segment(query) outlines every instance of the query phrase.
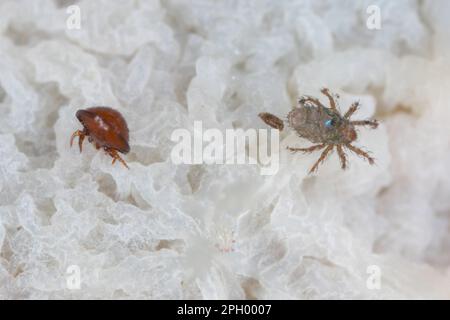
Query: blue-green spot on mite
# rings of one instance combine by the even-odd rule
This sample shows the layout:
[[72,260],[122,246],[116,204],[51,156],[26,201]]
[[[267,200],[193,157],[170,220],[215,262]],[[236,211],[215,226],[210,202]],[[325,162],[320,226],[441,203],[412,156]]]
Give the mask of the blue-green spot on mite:
[[325,125],[327,128],[331,128],[333,125],[333,119],[329,119],[325,121]]

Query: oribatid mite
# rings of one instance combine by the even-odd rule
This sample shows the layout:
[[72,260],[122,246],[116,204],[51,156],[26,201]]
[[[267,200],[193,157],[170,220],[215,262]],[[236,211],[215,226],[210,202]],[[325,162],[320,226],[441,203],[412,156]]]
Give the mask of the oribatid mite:
[[83,130],[78,130],[73,133],[70,140],[70,146],[72,146],[74,138],[78,136],[79,138],[79,149],[82,153],[82,145],[84,139],[87,135],[89,142],[93,142],[97,150],[101,148],[113,158],[112,164],[114,164],[116,160],[120,161],[124,166],[128,168],[126,162],[119,156],[118,152],[125,154],[129,152],[130,148],[128,143],[129,139],[129,132],[127,124],[123,117],[118,111],[108,107],[93,107],[91,108],[83,109],[76,111],[76,116],[83,126]]
[[[319,158],[309,171],[309,174],[315,172],[320,164],[336,147],[341,163],[341,167],[345,170],[347,166],[347,159],[343,148],[346,148],[360,156],[368,160],[371,165],[376,161],[366,152],[352,144],[358,137],[354,126],[369,126],[375,130],[378,126],[377,120],[368,120],[354,121],[350,120],[351,116],[356,112],[359,106],[359,102],[354,102],[343,116],[338,109],[336,100],[339,96],[333,96],[327,88],[323,88],[321,91],[328,99],[330,104],[329,108],[325,107],[318,99],[310,96],[302,96],[298,101],[298,106],[293,109],[287,116],[287,121],[289,126],[296,131],[299,136],[308,140],[316,144],[307,148],[295,148],[287,147],[292,152],[304,152],[309,153],[320,150],[325,149]],[[283,120],[270,113],[260,113],[259,115],[264,122],[270,126],[283,131]]]

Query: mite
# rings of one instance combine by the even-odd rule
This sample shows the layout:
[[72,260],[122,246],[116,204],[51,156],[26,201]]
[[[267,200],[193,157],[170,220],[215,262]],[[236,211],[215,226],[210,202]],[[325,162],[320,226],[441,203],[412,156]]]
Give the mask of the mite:
[[[307,148],[296,148],[286,147],[292,152],[302,152],[309,153],[324,149],[321,155],[309,171],[309,173],[315,172],[319,166],[334,149],[336,149],[340,159],[342,169],[347,169],[347,159],[344,150],[345,148],[366,159],[372,166],[376,161],[369,154],[361,149],[356,147],[352,144],[357,138],[356,126],[369,126],[375,130],[378,126],[377,120],[370,120],[354,121],[350,120],[351,116],[358,110],[359,102],[354,102],[343,116],[337,108],[337,95],[333,96],[327,88],[324,88],[320,91],[329,99],[330,108],[325,107],[318,99],[310,96],[302,96],[298,101],[298,106],[293,109],[287,116],[288,125],[301,137],[311,141],[314,145]],[[274,128],[281,130],[283,129],[283,121],[277,117],[269,113],[260,113],[259,115],[265,123]]]
[[127,168],[129,168],[124,160],[119,156],[118,152],[125,154],[129,152],[130,148],[128,143],[129,139],[129,132],[127,124],[122,115],[117,111],[108,107],[91,107],[93,108],[81,109],[76,112],[76,116],[77,118],[83,126],[83,130],[78,130],[73,133],[70,140],[70,146],[72,146],[75,137],[79,137],[79,144],[80,154],[82,150],[83,139],[87,136],[89,142],[93,143],[97,149],[103,148],[103,150],[113,158],[112,163],[113,165],[117,159],[119,161]]

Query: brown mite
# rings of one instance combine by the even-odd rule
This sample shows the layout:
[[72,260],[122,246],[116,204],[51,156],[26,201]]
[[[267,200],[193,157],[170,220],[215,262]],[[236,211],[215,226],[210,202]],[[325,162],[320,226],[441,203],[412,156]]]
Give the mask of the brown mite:
[[[341,167],[345,170],[347,166],[347,161],[344,149],[345,148],[367,159],[371,165],[375,163],[374,159],[366,152],[352,145],[357,138],[355,126],[363,126],[367,125],[374,129],[378,127],[378,122],[374,120],[351,121],[350,118],[357,110],[359,106],[359,102],[354,102],[345,114],[341,115],[340,111],[337,108],[336,100],[327,88],[323,88],[321,91],[328,99],[330,104],[329,108],[325,107],[317,98],[306,96],[301,97],[298,102],[298,106],[288,113],[287,119],[289,126],[296,131],[299,136],[308,140],[316,144],[308,148],[287,148],[293,152],[304,152],[308,153],[325,148],[320,157],[313,166],[309,173],[316,171],[321,162],[322,163],[335,147],[341,162]],[[268,113],[258,114],[264,122],[273,128],[283,130],[283,121],[277,117]]]
[[118,152],[125,154],[129,152],[130,148],[128,143],[129,139],[129,132],[127,124],[122,115],[117,111],[108,107],[91,107],[93,108],[81,109],[76,112],[76,116],[83,126],[83,130],[78,130],[73,133],[70,140],[70,146],[72,146],[74,138],[77,136],[79,137],[79,144],[80,154],[82,151],[82,146],[84,138],[88,135],[88,141],[94,144],[97,149],[103,148],[113,159],[112,164],[114,164],[116,160],[120,161],[125,167],[129,168],[124,160],[119,156]]

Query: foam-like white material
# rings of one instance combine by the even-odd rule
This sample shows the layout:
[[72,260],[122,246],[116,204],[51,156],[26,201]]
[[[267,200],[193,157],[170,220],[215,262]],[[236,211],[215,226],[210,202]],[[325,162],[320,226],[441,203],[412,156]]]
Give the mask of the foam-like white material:
[[[445,0],[421,1],[284,1],[134,0],[124,1],[3,0],[0,9],[0,298],[191,298],[195,299],[450,298],[450,71],[449,2]],[[262,111],[284,117],[301,94],[320,96],[319,89],[325,86],[341,95],[340,106],[345,111],[353,100],[361,99],[362,106],[355,118],[377,117],[382,123],[376,131],[361,127],[356,145],[369,149],[378,162],[373,166],[349,153],[350,169],[342,171],[335,153],[310,177],[306,173],[320,154],[289,154],[285,146],[307,146],[308,142],[287,131],[281,134],[279,174],[266,177],[253,165],[174,165],[171,160],[171,133],[178,128],[192,128],[193,122],[200,119],[204,126],[219,128],[267,128],[257,116]],[[86,143],[82,154],[68,145],[71,133],[81,127],[75,116],[76,109],[105,104],[123,112],[130,129],[131,152],[124,157],[131,169],[111,164],[111,158]],[[380,5],[382,22],[380,31],[366,28],[368,5]],[[67,7],[73,3],[81,9],[81,29],[67,29]],[[73,286],[73,266],[80,269],[80,289]]]

